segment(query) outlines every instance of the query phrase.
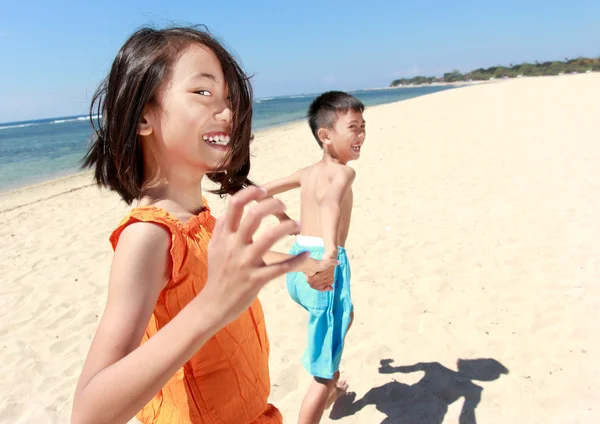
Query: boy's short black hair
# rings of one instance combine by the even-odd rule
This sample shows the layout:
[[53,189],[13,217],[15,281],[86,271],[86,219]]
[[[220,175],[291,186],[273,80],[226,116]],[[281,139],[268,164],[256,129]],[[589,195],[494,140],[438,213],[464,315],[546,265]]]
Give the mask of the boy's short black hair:
[[311,130],[320,147],[324,145],[318,136],[318,129],[325,128],[332,129],[336,121],[338,113],[345,113],[350,110],[363,113],[365,108],[363,103],[355,97],[347,93],[339,91],[330,91],[322,94],[315,99],[311,104],[308,111],[308,119]]

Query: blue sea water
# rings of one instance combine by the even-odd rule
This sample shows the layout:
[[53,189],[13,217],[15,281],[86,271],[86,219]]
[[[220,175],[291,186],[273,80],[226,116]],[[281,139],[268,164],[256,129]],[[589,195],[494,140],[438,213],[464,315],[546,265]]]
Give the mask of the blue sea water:
[[[0,123],[0,191],[5,191],[78,172],[89,143],[92,131],[88,115],[75,116],[8,123]],[[254,101],[253,126],[254,131],[298,120],[304,119],[309,105],[317,94],[302,95],[259,99]],[[376,90],[359,90],[352,93],[368,106],[389,103],[408,99],[452,88],[451,86],[426,86],[422,87]]]

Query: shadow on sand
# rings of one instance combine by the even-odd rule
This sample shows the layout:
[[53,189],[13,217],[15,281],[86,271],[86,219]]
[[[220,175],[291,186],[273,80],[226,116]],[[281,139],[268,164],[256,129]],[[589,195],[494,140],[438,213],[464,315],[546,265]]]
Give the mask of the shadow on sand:
[[436,362],[430,363],[419,363],[408,366],[392,366],[393,359],[385,359],[380,361],[379,373],[384,374],[421,372],[426,373],[420,381],[412,385],[404,384],[394,380],[379,387],[372,388],[360,399],[356,401],[356,393],[350,392],[338,399],[331,410],[330,418],[335,420],[354,415],[368,405],[375,405],[378,410],[388,416],[381,422],[387,424],[395,423],[402,424],[441,424],[448,409],[449,405],[464,397],[464,402],[460,416],[459,424],[476,424],[475,410],[481,400],[483,388],[477,385],[472,381],[492,381],[497,379],[503,374],[508,374],[508,369],[495,359],[459,359],[457,365],[458,371],[453,371]]

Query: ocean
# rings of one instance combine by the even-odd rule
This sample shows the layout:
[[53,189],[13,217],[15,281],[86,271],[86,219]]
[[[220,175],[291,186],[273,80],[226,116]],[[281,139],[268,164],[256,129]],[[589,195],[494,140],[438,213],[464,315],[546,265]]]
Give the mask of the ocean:
[[[88,116],[84,115],[7,123],[0,123],[0,192],[10,191],[24,186],[41,182],[79,172],[83,157],[87,149],[92,132]],[[258,99],[254,101],[253,126],[254,131],[303,119],[310,103],[317,94],[307,94]],[[453,88],[452,86],[427,86],[419,87],[373,90],[362,90],[351,92],[367,106],[371,106],[399,101]]]

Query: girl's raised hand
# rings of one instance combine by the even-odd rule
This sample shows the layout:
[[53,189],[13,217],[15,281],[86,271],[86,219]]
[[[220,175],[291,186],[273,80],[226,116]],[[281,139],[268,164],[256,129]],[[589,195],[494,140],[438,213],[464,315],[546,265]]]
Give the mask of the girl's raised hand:
[[[262,258],[274,243],[285,236],[299,232],[299,223],[292,220],[286,220],[267,230],[259,237],[254,239],[255,233],[265,216],[283,213],[285,209],[283,202],[268,196],[265,190],[253,186],[244,189],[232,196],[226,214],[217,220],[208,249],[208,277],[206,285],[200,294],[208,304],[213,305],[212,311],[221,325],[225,325],[233,320],[250,306],[262,288],[271,280],[283,274],[295,271],[309,259],[309,253],[301,254],[279,263],[266,265]],[[258,203],[249,208],[244,218],[244,208],[253,200]]]

